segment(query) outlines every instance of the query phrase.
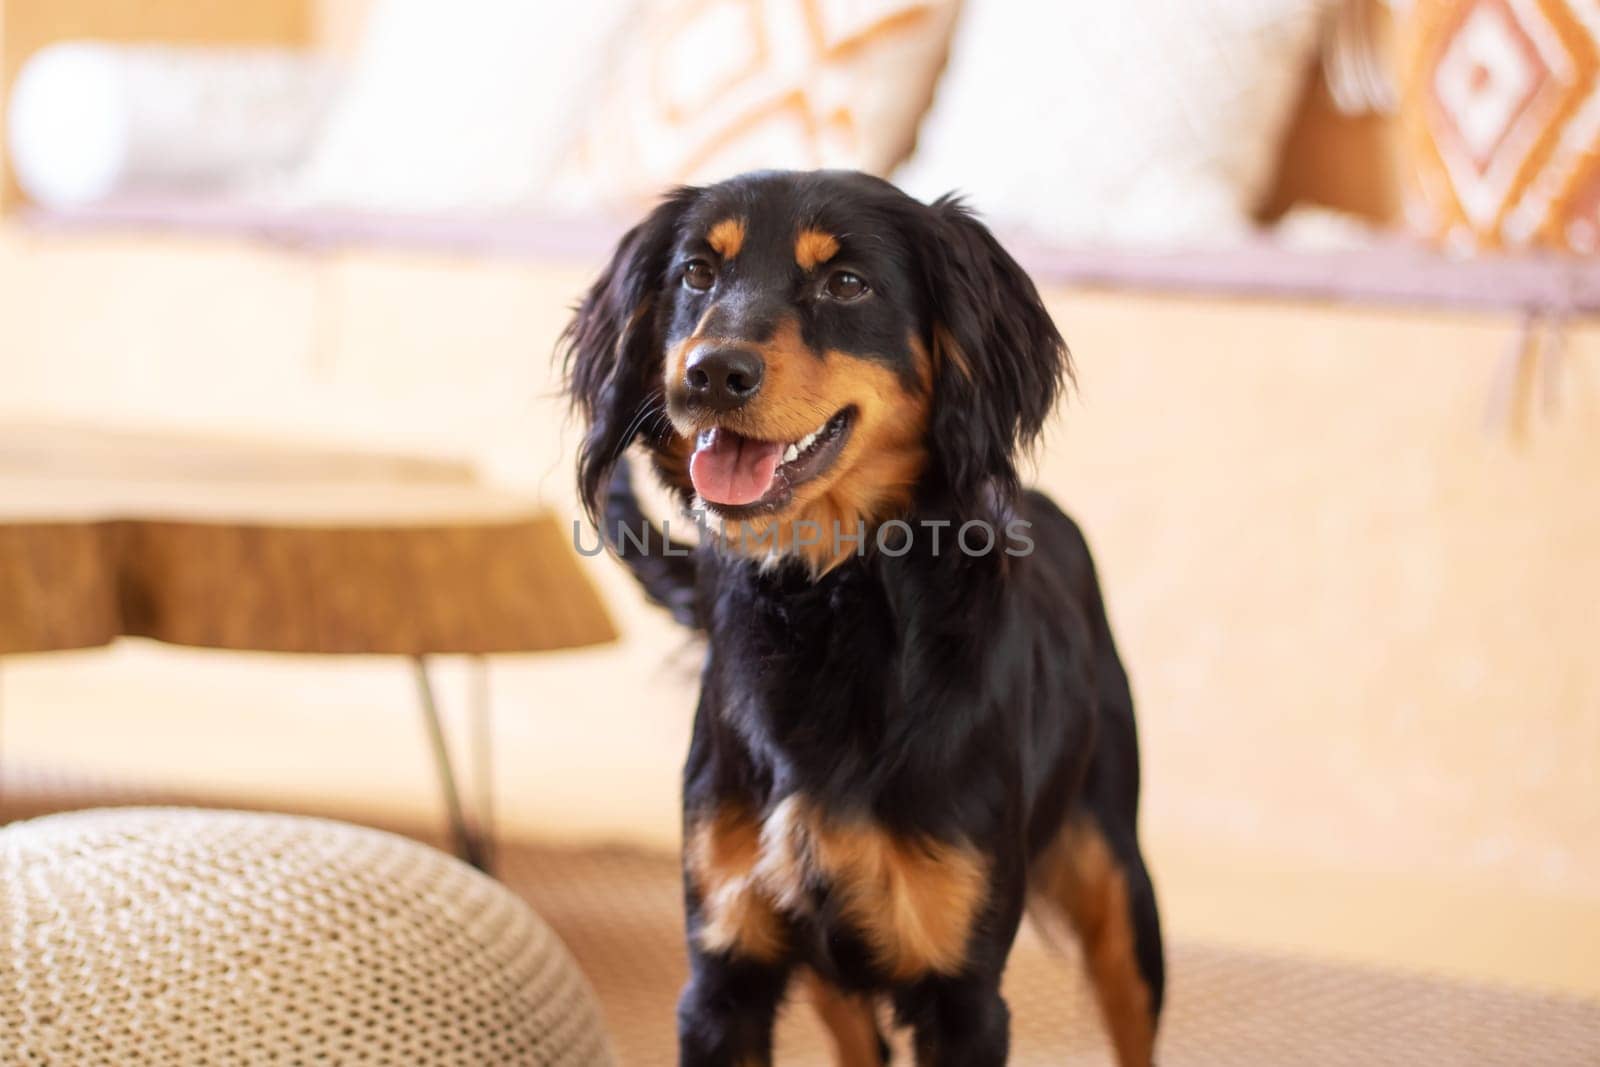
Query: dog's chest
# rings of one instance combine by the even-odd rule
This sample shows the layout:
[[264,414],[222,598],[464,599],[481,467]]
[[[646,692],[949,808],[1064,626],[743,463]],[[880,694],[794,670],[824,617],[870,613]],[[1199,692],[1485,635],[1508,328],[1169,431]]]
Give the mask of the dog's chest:
[[760,818],[740,808],[723,807],[692,823],[686,854],[687,870],[698,897],[698,942],[705,951],[726,952],[767,962],[786,957],[804,957],[807,944],[830,940],[831,933],[844,932],[865,946],[873,969],[886,979],[905,982],[930,973],[953,974],[960,969],[975,918],[986,900],[988,864],[983,856],[964,843],[898,836],[867,820],[833,818],[808,797],[792,793]]
[[797,768],[806,784],[822,796],[822,782],[809,776],[812,771],[840,786],[837,766],[867,760],[884,723],[900,704],[895,679],[901,652],[899,623],[891,616],[879,585],[858,573],[827,576],[816,584],[778,590],[768,581],[732,587],[713,624],[711,644],[720,714],[744,734],[753,749],[773,749]]

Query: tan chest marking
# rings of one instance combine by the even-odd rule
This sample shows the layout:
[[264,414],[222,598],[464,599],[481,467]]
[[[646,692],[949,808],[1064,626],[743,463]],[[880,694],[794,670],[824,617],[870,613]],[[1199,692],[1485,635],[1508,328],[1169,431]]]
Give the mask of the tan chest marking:
[[803,798],[791,795],[776,807],[762,827],[755,881],[782,911],[802,912],[807,908],[806,886],[820,882],[828,884],[840,902],[845,921],[868,942],[877,963],[897,980],[907,980],[929,973],[954,974],[963,966],[970,931],[986,896],[987,865],[983,857],[968,846],[927,839],[902,839],[869,822],[831,822]]
[[741,808],[725,807],[692,826],[686,853],[689,872],[702,906],[698,943],[704,951],[732,953],[763,962],[773,962],[788,948],[783,914],[804,915],[810,910],[808,886],[826,883],[839,901],[844,920],[867,941],[878,964],[896,980],[909,980],[929,973],[954,974],[962,967],[972,926],[987,894],[987,862],[970,846],[933,840],[899,838],[869,822],[830,822],[802,797],[792,796],[780,803],[762,824]]
[[701,949],[708,952],[731,953],[762,962],[774,962],[787,948],[783,923],[768,893],[754,881],[760,850],[760,824],[743,809],[726,806],[692,827],[687,841],[686,862],[692,883],[700,899],[702,922],[696,938]]

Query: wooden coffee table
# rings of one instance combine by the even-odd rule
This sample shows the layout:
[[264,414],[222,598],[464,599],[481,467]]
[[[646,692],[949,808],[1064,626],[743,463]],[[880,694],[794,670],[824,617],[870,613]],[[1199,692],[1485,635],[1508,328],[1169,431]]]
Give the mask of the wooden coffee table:
[[[0,423],[0,655],[95,647],[129,635],[203,648],[301,653],[397,655],[411,660],[451,827],[462,857],[486,867],[487,835],[467,819],[445,742],[427,670],[427,657],[545,651],[606,643],[617,636],[601,602],[575,559],[568,530],[525,498],[485,488],[465,464],[214,438],[118,432],[60,425]],[[487,708],[474,712],[487,737]],[[486,740],[477,748],[486,772]]]

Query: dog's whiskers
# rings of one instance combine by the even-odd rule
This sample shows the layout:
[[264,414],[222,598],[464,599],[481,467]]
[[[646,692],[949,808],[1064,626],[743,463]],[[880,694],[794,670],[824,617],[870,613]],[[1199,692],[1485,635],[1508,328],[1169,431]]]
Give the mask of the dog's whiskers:
[[611,458],[615,461],[633,439],[646,420],[653,416],[658,418],[666,413],[664,400],[658,393],[647,398],[629,424],[626,430],[618,439],[618,443]]

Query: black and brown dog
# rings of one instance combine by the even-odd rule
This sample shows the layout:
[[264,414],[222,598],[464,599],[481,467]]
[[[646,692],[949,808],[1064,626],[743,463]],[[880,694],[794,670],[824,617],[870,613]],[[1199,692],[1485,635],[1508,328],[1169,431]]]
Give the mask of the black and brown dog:
[[[684,777],[684,870],[692,976],[678,1007],[681,1063],[740,1065],[770,1063],[772,1022],[794,975],[804,972],[844,1064],[883,1063],[877,1004],[889,1002],[896,1023],[912,1028],[917,1063],[972,1067],[1005,1062],[1009,1040],[1001,976],[1024,910],[1076,932],[1120,1063],[1149,1063],[1164,984],[1156,903],[1135,835],[1139,772],[1132,703],[1083,535],[1044,495],[1020,490],[1015,457],[1036,439],[1070,371],[1067,350],[1029,278],[973,215],[949,198],[927,205],[861,173],[763,173],[674,192],[626,236],[565,335],[570,393],[588,423],[578,466],[582,497],[650,595],[709,639],[699,706]],[[644,522],[620,457],[635,442],[648,450],[659,478],[713,525],[692,549]]]

